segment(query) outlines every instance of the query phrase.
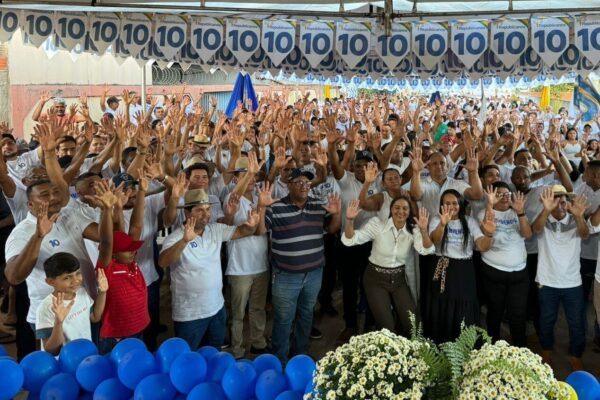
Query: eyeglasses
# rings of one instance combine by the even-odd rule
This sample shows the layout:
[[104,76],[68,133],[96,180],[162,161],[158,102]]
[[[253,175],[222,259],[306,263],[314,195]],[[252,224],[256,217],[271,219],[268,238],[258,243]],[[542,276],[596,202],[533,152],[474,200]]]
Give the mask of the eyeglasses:
[[510,198],[512,194],[511,192],[498,192],[500,193],[496,193],[496,196],[500,198],[506,197],[504,198]]
[[311,182],[309,181],[295,181],[290,183],[298,187],[309,187],[311,186]]

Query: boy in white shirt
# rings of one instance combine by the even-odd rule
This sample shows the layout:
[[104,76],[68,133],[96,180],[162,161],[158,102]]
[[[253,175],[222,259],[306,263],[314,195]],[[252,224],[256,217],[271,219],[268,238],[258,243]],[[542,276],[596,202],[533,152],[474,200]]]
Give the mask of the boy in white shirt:
[[62,345],[76,339],[83,338],[91,340],[91,334],[90,321],[99,322],[103,313],[106,299],[106,292],[108,288],[108,282],[104,273],[103,269],[97,269],[98,294],[95,301],[88,295],[82,284],[82,276],[78,259],[70,253],[60,252],[53,255],[44,262],[44,269],[46,276],[46,283],[53,287],[54,291],[43,300],[37,309],[35,326],[36,338],[42,340],[42,349],[54,355],[59,353]]

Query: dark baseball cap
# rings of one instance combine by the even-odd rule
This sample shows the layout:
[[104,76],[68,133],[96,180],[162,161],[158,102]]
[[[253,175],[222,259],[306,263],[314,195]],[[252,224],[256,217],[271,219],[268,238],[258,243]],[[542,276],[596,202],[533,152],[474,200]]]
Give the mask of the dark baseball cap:
[[370,152],[366,150],[362,150],[357,153],[355,159],[356,161],[363,160],[374,161],[373,154]]
[[294,168],[291,172],[288,177],[287,181],[290,182],[294,181],[295,179],[300,177],[303,176],[307,178],[310,180],[314,179],[314,175],[312,172],[304,170],[298,168]]
[[116,188],[117,187],[118,187],[123,183],[125,188],[135,186],[138,182],[136,179],[127,173],[121,173],[114,176],[113,176],[112,180]]

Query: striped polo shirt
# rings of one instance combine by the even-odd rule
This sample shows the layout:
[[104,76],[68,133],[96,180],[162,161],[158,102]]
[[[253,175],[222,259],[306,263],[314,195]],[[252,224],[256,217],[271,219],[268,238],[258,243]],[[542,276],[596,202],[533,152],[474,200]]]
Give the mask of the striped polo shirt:
[[309,197],[303,209],[291,204],[289,195],[272,204],[266,211],[266,225],[271,234],[271,245],[272,249],[271,266],[290,272],[307,272],[321,267],[325,264],[324,251],[324,228],[325,220],[328,215],[323,207],[324,203],[317,199]]

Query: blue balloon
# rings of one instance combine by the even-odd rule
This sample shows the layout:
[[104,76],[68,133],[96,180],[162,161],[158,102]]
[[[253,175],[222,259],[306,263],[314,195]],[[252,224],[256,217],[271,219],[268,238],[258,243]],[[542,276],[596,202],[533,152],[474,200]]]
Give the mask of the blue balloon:
[[0,359],[0,400],[6,400],[11,399],[20,392],[24,382],[24,374],[21,366],[15,361],[8,359]]
[[110,354],[110,357],[113,362],[118,365],[121,361],[124,356],[131,351],[136,350],[147,350],[144,342],[139,339],[135,338],[128,338],[119,342],[113,349]]
[[272,354],[262,354],[254,359],[253,363],[256,370],[259,375],[264,371],[271,369],[275,370],[282,373],[283,369],[280,361],[277,357]]
[[254,391],[257,375],[255,370],[251,363],[242,362],[238,362],[229,367],[223,376],[222,382],[222,386],[225,393],[230,399],[243,400],[248,399],[254,395]]
[[118,366],[117,374],[120,381],[127,387],[132,390],[134,390],[141,380],[150,375],[156,372],[155,360],[153,356],[149,351],[137,349],[125,354]]
[[593,375],[588,372],[582,371],[575,371],[568,376],[565,380],[565,382],[572,386],[576,392],[579,400],[596,400],[600,399],[600,385],[597,380]]
[[89,356],[98,354],[98,351],[95,345],[90,340],[84,339],[75,339],[62,347],[59,356],[59,364],[61,371],[66,372],[71,374],[75,374],[77,368],[83,359]]
[[226,400],[226,396],[221,387],[217,384],[213,382],[207,382],[197,385],[188,395],[187,400]]
[[113,365],[109,359],[100,355],[93,355],[84,359],[79,365],[76,372],[76,379],[84,390],[91,392],[93,392],[100,383],[110,378],[115,377],[115,373]]
[[73,375],[66,373],[59,373],[48,380],[42,387],[40,394],[40,399],[77,400],[80,390],[79,386]]
[[219,353],[219,351],[215,348],[211,346],[205,346],[200,348],[197,352],[201,354],[205,359],[207,361],[214,355]]
[[274,400],[278,395],[286,390],[287,386],[287,381],[284,375],[279,371],[273,369],[269,369],[261,373],[257,381],[255,389],[255,395],[258,400]]
[[313,372],[315,371],[316,365],[312,358],[306,355],[297,355],[290,360],[286,366],[285,370],[285,374],[288,380],[291,389],[295,391],[304,391],[308,382],[312,379]]
[[315,387],[314,386],[314,382],[311,378],[306,386],[304,393],[307,394],[308,394],[313,392]]
[[210,381],[220,383],[226,371],[230,366],[235,364],[235,360],[233,356],[229,353],[225,352],[220,352],[211,357],[208,363],[208,375],[207,380]]
[[187,394],[197,385],[205,381],[207,373],[207,364],[203,356],[198,353],[191,352],[179,355],[173,362],[169,372],[171,381],[177,390],[182,393]]
[[93,400],[129,400],[132,394],[131,390],[126,387],[116,378],[111,378],[100,383],[94,392]]
[[20,364],[23,370],[25,379],[22,387],[31,393],[39,393],[44,383],[53,376],[59,373],[60,370],[58,362],[50,353],[42,351],[36,351],[29,354],[23,358]]
[[275,400],[303,400],[303,393],[300,391],[293,391],[290,390],[283,392],[276,397]]
[[137,386],[134,393],[134,400],[173,400],[177,393],[176,389],[171,383],[169,376],[166,374],[153,374],[143,379]]
[[175,337],[169,339],[162,343],[156,353],[156,357],[157,367],[160,372],[165,373],[169,373],[170,368],[172,363],[180,354],[190,352],[190,348],[187,342],[180,338]]

